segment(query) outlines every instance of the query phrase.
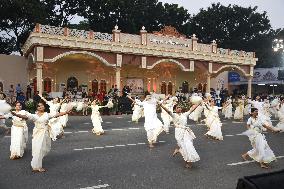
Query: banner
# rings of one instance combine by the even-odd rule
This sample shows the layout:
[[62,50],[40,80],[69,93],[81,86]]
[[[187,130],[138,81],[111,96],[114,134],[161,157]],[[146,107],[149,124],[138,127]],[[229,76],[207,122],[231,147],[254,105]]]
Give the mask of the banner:
[[135,78],[131,79],[127,79],[126,81],[126,85],[130,87],[131,91],[131,93],[142,94],[144,93],[144,86],[143,79]]
[[[280,79],[279,81],[278,78],[278,72],[279,68],[256,68],[258,69],[254,69],[254,73],[252,83],[255,84],[264,84],[277,83],[281,83]],[[236,72],[229,72],[228,75],[228,82],[231,83],[246,83],[247,81],[247,79]]]

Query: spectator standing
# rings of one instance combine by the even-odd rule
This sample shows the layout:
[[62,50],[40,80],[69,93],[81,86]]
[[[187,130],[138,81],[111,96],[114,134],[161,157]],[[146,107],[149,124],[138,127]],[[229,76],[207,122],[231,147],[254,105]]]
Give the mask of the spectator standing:
[[17,93],[16,100],[21,93],[22,91],[22,89],[20,85],[19,83],[16,87],[16,95]]
[[30,85],[28,85],[26,91],[26,98],[27,102],[30,98],[32,98],[31,92],[32,94],[32,87],[31,89]]

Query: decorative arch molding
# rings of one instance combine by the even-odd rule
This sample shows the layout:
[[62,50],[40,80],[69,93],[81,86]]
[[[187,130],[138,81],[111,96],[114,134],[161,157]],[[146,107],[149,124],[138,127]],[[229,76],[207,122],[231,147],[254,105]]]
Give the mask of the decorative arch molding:
[[190,69],[185,68],[185,66],[181,63],[178,61],[174,59],[163,59],[161,60],[160,60],[156,62],[152,65],[151,66],[147,66],[147,69],[152,69],[157,65],[164,62],[174,63],[178,65],[182,70],[183,71],[190,71]]
[[250,77],[250,74],[247,74],[245,70],[238,66],[234,65],[225,65],[221,67],[216,71],[214,71],[211,73],[215,76],[214,77],[218,76],[221,72],[229,70],[227,71],[231,71],[231,69],[237,69],[233,71],[236,71],[247,78]]
[[34,63],[35,63],[35,59],[33,54],[31,52],[28,56],[28,64],[30,65]]
[[51,59],[44,59],[44,62],[48,62],[53,63],[62,58],[70,55],[78,54],[82,54],[91,56],[96,58],[107,66],[115,67],[117,65],[113,64],[110,64],[107,60],[100,56],[94,53],[87,51],[70,51],[68,52],[62,53],[58,55]]

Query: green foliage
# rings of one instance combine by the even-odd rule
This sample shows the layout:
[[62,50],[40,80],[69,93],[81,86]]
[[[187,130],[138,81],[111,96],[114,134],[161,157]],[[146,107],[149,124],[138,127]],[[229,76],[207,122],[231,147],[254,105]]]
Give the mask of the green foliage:
[[[284,37],[284,29],[272,30],[271,25],[266,12],[262,12],[258,11],[257,7],[250,7],[246,8],[235,5],[224,6],[219,3],[213,4],[209,7],[205,9],[201,9],[196,15],[191,16],[188,11],[184,8],[175,4],[162,3],[157,0],[57,0],[1,0],[0,9],[0,34],[2,35],[0,39],[0,53],[8,54],[12,52],[21,52],[21,48],[36,23],[47,24],[55,26],[66,26],[77,29],[86,30],[91,30],[110,33],[116,24],[122,32],[138,34],[143,25],[148,32],[158,31],[165,26],[171,25],[184,34],[188,36],[195,34],[198,36],[200,42],[207,43],[217,40],[218,47],[225,48],[249,51],[254,51],[259,59],[257,66],[262,67],[268,67],[279,66],[283,64],[283,56],[280,52],[276,53],[271,50],[272,42],[274,38]],[[86,19],[78,24],[70,24],[70,20],[76,15],[81,16]]]

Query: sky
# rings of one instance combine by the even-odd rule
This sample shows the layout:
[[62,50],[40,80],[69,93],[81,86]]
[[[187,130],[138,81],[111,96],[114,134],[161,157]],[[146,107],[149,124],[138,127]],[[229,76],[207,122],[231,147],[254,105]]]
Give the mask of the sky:
[[[159,0],[160,2],[167,3],[173,3],[178,4],[182,6],[188,10],[190,14],[197,14],[201,8],[205,8],[209,7],[212,3],[216,3],[219,2],[224,5],[226,6],[230,4],[234,4],[239,5],[245,7],[253,6],[258,6],[258,10],[256,11],[261,12],[266,11],[269,18],[271,22],[272,27],[275,29],[280,28],[284,28],[284,0]],[[82,20],[82,17],[80,17],[76,16],[72,21],[72,23],[77,23]]]

